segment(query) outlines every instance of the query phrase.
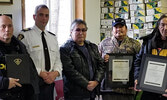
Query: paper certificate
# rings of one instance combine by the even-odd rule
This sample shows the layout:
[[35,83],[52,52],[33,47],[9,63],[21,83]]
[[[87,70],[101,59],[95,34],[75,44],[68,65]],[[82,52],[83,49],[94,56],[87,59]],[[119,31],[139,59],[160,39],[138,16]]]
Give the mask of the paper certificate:
[[127,81],[125,82],[129,81],[129,59],[113,59],[112,62],[112,81],[118,82]]
[[148,61],[148,65],[146,71],[145,79],[144,80],[144,84],[153,86],[162,87],[164,77],[166,68],[166,63],[162,63],[153,61]]

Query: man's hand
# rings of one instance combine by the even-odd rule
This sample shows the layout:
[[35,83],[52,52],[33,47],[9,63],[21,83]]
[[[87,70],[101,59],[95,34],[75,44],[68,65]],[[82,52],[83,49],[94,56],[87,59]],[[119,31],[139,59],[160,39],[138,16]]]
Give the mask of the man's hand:
[[10,78],[9,79],[9,84],[8,89],[9,89],[13,88],[17,86],[22,87],[22,86],[19,82],[18,84],[19,80],[20,79]]
[[93,90],[99,83],[96,81],[89,81],[87,87],[87,88],[89,91],[93,91]]
[[[167,97],[167,94],[161,94],[163,95],[161,96]],[[164,91],[167,93],[167,89]]]
[[135,82],[134,90],[137,91],[141,91],[141,90],[136,88],[136,87],[138,83],[138,81],[136,79],[135,81],[134,84]]
[[59,74],[58,71],[53,71],[51,72],[41,72],[40,75],[43,79],[45,83],[49,84],[53,83],[56,77],[60,75]]
[[162,96],[167,97],[167,94],[162,94]]
[[43,79],[43,80],[47,79],[48,73],[49,72],[43,72],[45,71],[41,72],[43,71],[40,72],[40,77],[44,78]]
[[109,55],[106,54],[104,57],[104,61],[107,62],[108,62],[109,58]]
[[59,75],[58,71],[51,71],[53,72],[48,72],[48,75],[46,80],[44,81],[49,84],[53,83],[57,76],[59,76]]

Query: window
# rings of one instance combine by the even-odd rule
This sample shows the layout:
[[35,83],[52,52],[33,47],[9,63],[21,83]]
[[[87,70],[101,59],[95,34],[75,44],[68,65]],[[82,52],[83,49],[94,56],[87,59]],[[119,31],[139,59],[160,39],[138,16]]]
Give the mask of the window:
[[72,3],[72,0],[25,0],[25,27],[28,28],[33,26],[34,24],[33,16],[36,5],[42,4],[46,4],[49,8],[50,12],[50,18],[48,23],[46,29],[56,34],[58,38],[59,45],[61,45],[69,38],[70,32],[70,27],[72,16],[72,5],[71,7]]
[[72,3],[71,0],[60,0],[60,8],[59,19],[58,30],[57,34],[58,32],[57,36],[58,34],[58,41],[60,45],[62,44],[69,38],[70,34],[70,27],[72,20],[72,8],[71,10],[72,6],[71,8]]

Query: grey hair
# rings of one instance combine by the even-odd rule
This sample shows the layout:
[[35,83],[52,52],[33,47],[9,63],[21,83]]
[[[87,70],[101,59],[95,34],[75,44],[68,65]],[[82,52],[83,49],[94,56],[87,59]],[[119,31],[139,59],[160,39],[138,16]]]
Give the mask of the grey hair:
[[39,9],[41,8],[45,8],[49,10],[49,9],[46,5],[42,4],[37,6],[36,6],[34,14],[36,15]]
[[86,22],[84,20],[80,19],[75,19],[72,23],[70,29],[72,31],[76,25],[80,25],[81,24],[85,25],[86,29],[88,29],[87,26]]

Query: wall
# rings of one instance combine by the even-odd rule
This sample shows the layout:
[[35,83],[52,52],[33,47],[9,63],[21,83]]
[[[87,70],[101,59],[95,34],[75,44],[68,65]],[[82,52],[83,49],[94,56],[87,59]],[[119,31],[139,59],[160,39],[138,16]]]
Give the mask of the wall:
[[21,11],[22,13],[21,8],[21,0],[13,0],[13,4],[11,5],[4,5],[6,4],[0,5],[0,14],[12,14],[13,23],[14,27],[14,35],[17,35],[20,31],[22,28],[22,15]]
[[[85,18],[88,26],[87,39],[88,40],[89,40],[94,43],[98,44],[100,41],[100,0],[85,0]],[[13,16],[14,32],[15,35],[17,35],[20,31],[22,28],[22,21],[21,4],[21,0],[13,0],[13,4],[11,5],[0,5],[0,13],[5,14],[12,14]]]
[[85,10],[85,19],[87,23],[88,28],[87,35],[87,40],[91,40],[90,41],[97,44],[100,43],[100,0],[85,0],[85,7],[86,5]]

